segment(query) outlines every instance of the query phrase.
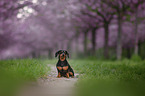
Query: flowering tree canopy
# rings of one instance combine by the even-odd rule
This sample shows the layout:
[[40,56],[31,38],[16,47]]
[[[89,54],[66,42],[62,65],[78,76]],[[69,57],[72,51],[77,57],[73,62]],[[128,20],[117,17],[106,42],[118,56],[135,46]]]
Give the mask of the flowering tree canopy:
[[110,57],[109,53],[111,48],[114,48],[114,52],[117,58],[121,60],[122,52],[123,52],[122,48],[127,50],[131,50],[131,48],[135,48],[135,53],[139,53],[139,44],[143,43],[145,39],[145,34],[144,30],[145,22],[145,8],[144,10],[145,0],[1,0],[0,3],[0,47],[1,59],[9,58],[26,57],[38,57],[47,55],[51,58],[53,57],[52,54],[54,51],[61,49],[69,50],[69,52],[80,54],[82,52],[87,55],[91,53],[91,55],[96,56],[96,51],[99,49],[103,49],[103,54],[106,59]]

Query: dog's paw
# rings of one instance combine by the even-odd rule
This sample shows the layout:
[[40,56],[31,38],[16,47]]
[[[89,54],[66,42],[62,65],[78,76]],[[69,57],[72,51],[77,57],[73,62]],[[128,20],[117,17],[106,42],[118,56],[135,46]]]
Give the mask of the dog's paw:
[[71,77],[74,78],[74,76]]
[[62,77],[58,75],[57,78],[58,78]]

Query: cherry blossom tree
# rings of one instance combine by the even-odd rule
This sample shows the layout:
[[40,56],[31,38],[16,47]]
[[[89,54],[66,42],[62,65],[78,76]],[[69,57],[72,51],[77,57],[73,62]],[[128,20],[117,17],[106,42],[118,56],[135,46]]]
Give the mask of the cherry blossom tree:
[[[134,21],[135,27],[135,33],[134,31],[135,37],[134,50],[134,54],[137,55],[138,55],[139,50],[138,45],[139,41],[138,34],[138,27],[139,21],[139,17],[141,17],[140,14],[142,13],[143,9],[141,8],[144,8],[145,3],[144,5],[145,1],[143,0],[138,0],[136,1],[132,1],[133,4],[133,8],[132,8],[134,12],[135,16],[135,23]],[[140,13],[139,14],[139,12],[140,12]]]
[[15,22],[18,20],[15,18],[17,14],[19,9],[23,8],[24,6],[28,6],[32,4],[31,2],[25,1],[23,3],[19,3],[19,0],[1,0],[0,3],[0,38],[1,36],[0,41],[0,50],[4,49],[8,47],[14,43],[15,41],[14,42],[12,34],[14,33],[13,31],[14,23]]
[[104,56],[107,60],[108,56],[108,50],[109,52],[108,48],[109,34],[109,24],[110,24],[112,19],[113,19],[114,14],[115,10],[114,12],[111,7],[110,7],[106,4],[104,3],[100,0],[83,0],[80,2],[84,3],[89,10],[91,14],[88,15],[97,19],[98,19],[100,20],[96,23],[99,23],[99,25],[103,26],[105,31],[104,40],[105,38],[104,43]]
[[133,7],[137,6],[133,4],[135,3],[139,3],[136,5],[141,4],[142,0],[113,0],[115,1],[109,0],[102,0],[102,1],[112,8],[114,11],[115,9],[116,15],[117,13],[118,27],[118,38],[117,42],[118,40],[117,45],[117,59],[121,59],[122,51],[122,23],[124,22],[122,22],[124,17],[130,12],[132,12],[132,7]]
[[[117,48],[117,55],[118,59],[121,59],[121,54],[130,58],[133,53],[131,49],[135,47],[135,53],[142,51],[139,46],[144,46],[143,44],[145,39],[145,35],[144,28],[145,25],[144,20],[145,15],[144,4],[144,0],[83,0],[10,0],[12,1],[6,0],[1,0],[0,3],[0,47],[1,59],[10,58],[27,58],[25,57],[33,58],[47,56],[52,59],[54,52],[60,49],[65,49],[72,53],[77,52],[76,56],[81,52],[87,56],[88,53],[97,58],[97,56],[103,56],[100,50],[103,50],[104,56],[106,59],[115,57],[115,51]],[[121,53],[123,48],[123,54]],[[111,54],[109,57],[109,53]]]

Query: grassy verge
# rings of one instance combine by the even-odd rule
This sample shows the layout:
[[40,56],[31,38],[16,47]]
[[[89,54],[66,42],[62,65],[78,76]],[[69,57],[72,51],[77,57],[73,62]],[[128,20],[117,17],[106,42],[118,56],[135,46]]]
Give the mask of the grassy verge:
[[[144,81],[145,79],[145,61],[136,61],[136,62],[131,60],[115,61],[110,61],[94,60],[85,59],[81,60],[68,60],[69,63],[77,73],[84,74],[80,76],[80,80],[94,79],[97,80],[118,81],[123,81],[127,82],[132,81]],[[43,60],[43,63],[48,64],[55,64],[57,63],[57,59],[52,59],[54,60]]]
[[139,61],[137,62],[128,60],[118,61],[103,61],[93,60],[89,60],[85,59],[87,60],[70,60],[70,62],[72,66],[78,73],[82,74],[79,79],[78,83],[77,84],[79,92],[79,96],[120,96],[145,96],[145,61]]
[[[86,59],[82,60],[68,60],[71,66],[72,66],[76,73],[80,73],[80,76],[76,86],[78,86],[77,92],[78,90],[78,96],[145,96],[145,91],[144,93],[145,87],[145,61],[133,61],[129,60],[117,61],[105,61],[93,60]],[[20,82],[23,81],[34,81],[38,79],[36,78],[42,77],[46,75],[50,69],[47,65],[48,64],[55,64],[57,63],[57,59],[51,60],[42,60],[28,59],[25,59],[21,60],[12,60],[0,61],[0,96],[7,96],[5,94],[3,95],[1,92],[9,93],[10,94],[11,92],[7,90],[15,89],[12,87],[16,85]]]
[[23,59],[21,60],[4,60],[0,61],[0,96],[11,96],[14,91],[19,86],[23,83],[27,81],[36,81],[37,79],[46,75],[50,69],[45,62],[44,64],[42,60],[28,59]]
[[76,72],[80,72],[79,73],[84,75],[81,76],[81,80],[84,79],[90,79],[103,80],[126,81],[144,81],[145,79],[145,61],[137,62],[132,61],[128,60],[118,61],[102,61],[92,60],[94,61],[90,60],[70,60],[70,62],[76,71]]

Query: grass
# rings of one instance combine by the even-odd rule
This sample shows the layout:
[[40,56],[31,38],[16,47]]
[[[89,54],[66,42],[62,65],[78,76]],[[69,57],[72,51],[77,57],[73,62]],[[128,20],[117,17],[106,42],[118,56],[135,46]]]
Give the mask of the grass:
[[[118,61],[111,61],[95,60],[86,59],[84,60],[68,60],[70,64],[77,73],[84,74],[80,76],[80,80],[94,79],[97,80],[106,80],[111,81],[109,80],[118,81],[129,81],[144,81],[145,79],[145,61],[135,61],[124,59],[126,60]],[[43,63],[48,64],[55,64],[57,63],[57,59],[52,59],[54,60],[43,60]]]
[[85,59],[87,60],[70,60],[70,62],[72,65],[72,66],[76,71],[77,72],[81,74],[79,80],[77,84],[79,92],[79,96],[120,96],[145,96],[145,91],[144,93],[145,87],[145,61],[137,61],[127,60],[117,61],[105,61],[93,60],[89,60]]
[[43,76],[48,73],[48,72],[50,69],[51,68],[47,67],[47,64],[42,62],[41,60],[29,59],[21,59],[19,60],[6,60],[0,61],[0,69],[8,73],[12,73],[16,75],[14,76],[18,78],[23,78],[25,80],[31,80],[33,81],[37,79],[42,76]]
[[[88,96],[86,95],[93,96],[145,96],[145,91],[144,93],[145,87],[145,61],[124,60],[120,61],[110,61],[96,60],[85,59],[81,60],[68,60],[70,64],[73,68],[75,71],[75,73],[80,73],[79,79],[76,85],[77,87],[78,85],[78,96]],[[0,86],[3,82],[3,84],[7,92],[9,90],[8,89],[5,85],[5,83],[10,86],[16,85],[19,81],[33,81],[37,80],[37,78],[43,77],[47,74],[50,69],[47,65],[48,64],[55,64],[57,63],[57,59],[49,60],[43,59],[45,60],[28,59],[24,59],[22,60],[6,60],[0,61],[0,75],[1,79],[0,80]],[[5,95],[1,95],[1,93],[0,92],[0,96],[7,96]],[[2,89],[4,90],[1,85],[0,90]]]
[[72,65],[76,71],[77,72],[84,75],[81,76],[81,79],[89,79],[93,78],[91,79],[102,80],[108,80],[125,81],[144,81],[145,79],[145,61],[137,62],[132,61],[128,60],[118,61],[104,61],[92,60],[94,61],[90,60],[81,60],[73,61],[73,60],[69,62],[72,63]]
[[12,94],[22,83],[30,81],[33,82],[31,81],[36,81],[38,78],[43,77],[49,73],[47,72],[51,69],[47,66],[47,64],[42,62],[42,60],[28,59],[23,59],[19,60],[4,60],[0,61],[0,86],[1,84],[0,89],[0,96],[12,96]]

